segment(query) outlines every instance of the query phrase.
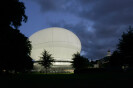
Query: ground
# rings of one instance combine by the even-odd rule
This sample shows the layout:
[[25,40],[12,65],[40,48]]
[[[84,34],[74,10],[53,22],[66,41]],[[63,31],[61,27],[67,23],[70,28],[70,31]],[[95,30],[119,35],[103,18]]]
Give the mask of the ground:
[[1,88],[7,87],[10,88],[12,87],[19,88],[99,88],[117,88],[115,87],[119,88],[121,87],[130,88],[128,87],[132,88],[133,87],[131,83],[132,83],[133,77],[133,73],[116,73],[110,72],[112,73],[97,73],[83,74],[77,75],[79,74],[74,75],[76,74],[40,74],[36,73],[24,74],[6,75],[1,75],[0,78],[0,85],[4,87]]

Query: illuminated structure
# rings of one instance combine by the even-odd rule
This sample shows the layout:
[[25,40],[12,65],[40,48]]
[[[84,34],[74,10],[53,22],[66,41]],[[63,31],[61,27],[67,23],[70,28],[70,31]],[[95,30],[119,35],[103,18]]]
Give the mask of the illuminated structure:
[[72,60],[72,56],[73,54],[79,52],[80,54],[81,48],[81,44],[79,39],[75,34],[68,30],[63,28],[53,27],[51,28],[49,28],[41,30],[37,32],[30,36],[29,40],[31,41],[32,47],[31,56],[35,61],[39,61],[41,56],[42,56],[42,51],[43,53],[44,49],[50,53],[55,60],[56,62],[53,63],[53,67],[68,67],[72,64],[70,63]]
[[107,56],[111,56],[111,51],[109,50],[108,49]]

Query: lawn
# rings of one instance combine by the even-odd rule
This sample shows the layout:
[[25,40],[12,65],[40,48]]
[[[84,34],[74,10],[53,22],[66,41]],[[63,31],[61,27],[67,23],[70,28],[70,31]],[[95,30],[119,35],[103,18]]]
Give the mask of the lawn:
[[[107,73],[97,73],[83,74],[77,75],[79,74],[74,75],[76,74],[36,74],[38,73],[25,74],[7,75],[1,75],[0,78],[0,85],[3,86],[2,88],[6,87],[11,88],[11,87],[22,88],[99,88],[111,88],[118,87],[133,88],[132,84],[131,84],[133,80],[133,73],[109,73],[105,72]],[[129,87],[130,86],[132,87]]]

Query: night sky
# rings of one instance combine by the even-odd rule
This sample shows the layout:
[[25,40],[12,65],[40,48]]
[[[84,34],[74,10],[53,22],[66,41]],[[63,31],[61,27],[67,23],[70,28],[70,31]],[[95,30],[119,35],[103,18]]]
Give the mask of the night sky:
[[29,37],[34,33],[42,29],[44,29],[50,27],[62,27],[72,31],[73,32],[78,36],[80,40],[82,45],[82,49],[81,54],[85,56],[89,59],[94,59],[92,60],[100,59],[106,56],[108,50],[111,50],[112,53],[116,48],[118,43],[120,38],[121,38],[122,33],[127,31],[129,26],[129,25],[133,25],[133,0],[19,0],[24,2],[26,9],[26,15],[28,16],[28,20],[27,23],[23,23],[23,25],[19,28],[22,33]]

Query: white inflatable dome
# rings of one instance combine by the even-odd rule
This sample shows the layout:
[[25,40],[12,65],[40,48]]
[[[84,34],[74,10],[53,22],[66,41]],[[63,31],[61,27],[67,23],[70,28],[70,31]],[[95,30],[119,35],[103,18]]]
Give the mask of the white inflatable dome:
[[32,47],[31,56],[35,61],[39,61],[42,56],[42,51],[43,53],[44,49],[48,51],[48,52],[53,55],[52,56],[55,60],[56,61],[70,61],[72,60],[72,56],[73,54],[79,52],[80,54],[81,48],[81,44],[79,39],[75,34],[68,30],[63,28],[53,27],[51,28],[47,28],[39,31],[30,36],[29,40],[31,41]]

